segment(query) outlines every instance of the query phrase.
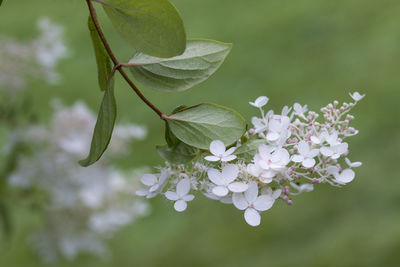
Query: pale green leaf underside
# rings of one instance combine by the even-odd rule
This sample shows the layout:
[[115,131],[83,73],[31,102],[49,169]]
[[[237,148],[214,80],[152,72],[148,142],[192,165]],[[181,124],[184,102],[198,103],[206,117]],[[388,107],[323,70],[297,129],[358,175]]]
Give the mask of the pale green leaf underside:
[[240,158],[244,158],[248,160],[252,160],[253,159],[255,154],[257,153],[259,145],[264,144],[266,144],[266,141],[262,139],[253,139],[255,140],[250,140],[245,143],[235,150],[234,154],[238,156]]
[[98,81],[100,89],[104,91],[106,88],[108,77],[112,69],[112,66],[111,61],[106,51],[96,30],[95,26],[91,17],[89,17],[88,21],[88,25],[93,46],[95,54],[97,66],[98,74]]
[[173,147],[168,147],[168,145],[160,146],[156,147],[158,152],[162,158],[172,163],[177,164],[184,164],[191,160],[198,154],[199,150],[193,147],[189,146],[182,142],[180,142],[180,143]]
[[187,41],[187,46],[185,51],[182,55],[166,59],[154,57],[141,53],[134,56],[128,63],[135,64],[130,69],[135,79],[152,89],[160,91],[177,92],[186,90],[202,82],[211,76],[221,65],[231,50],[232,45],[211,40],[194,39]]
[[186,44],[186,35],[182,20],[176,8],[167,0],[108,0],[107,3],[118,8],[114,8],[105,5],[103,6],[106,13],[116,28],[131,44],[136,51],[158,57],[165,58],[171,57],[182,54],[185,50]]
[[169,116],[168,122],[170,129],[175,136],[183,142],[191,146],[203,149],[208,149],[210,144],[214,140],[221,140],[226,145],[230,145],[239,139],[244,133],[246,126],[245,122],[241,115],[231,109],[214,104],[209,103],[205,103],[193,107],[182,110]]
[[89,154],[87,158],[78,162],[83,166],[87,166],[91,165],[100,159],[107,147],[110,141],[114,127],[116,116],[116,103],[114,93],[113,78],[108,83],[103,98],[100,108],[92,139],[91,146]]

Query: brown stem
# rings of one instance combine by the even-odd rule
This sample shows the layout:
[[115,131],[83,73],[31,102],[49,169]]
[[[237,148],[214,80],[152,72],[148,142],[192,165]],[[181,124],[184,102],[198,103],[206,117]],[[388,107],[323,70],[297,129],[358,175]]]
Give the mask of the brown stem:
[[107,52],[114,64],[114,72],[116,68],[121,75],[142,101],[146,103],[154,112],[158,114],[161,119],[166,120],[166,116],[153,104],[145,97],[132,81],[126,73],[126,72],[121,68],[127,64],[118,61],[113,52],[101,28],[97,18],[97,14],[91,0],[86,0],[92,20],[93,20],[96,30]]

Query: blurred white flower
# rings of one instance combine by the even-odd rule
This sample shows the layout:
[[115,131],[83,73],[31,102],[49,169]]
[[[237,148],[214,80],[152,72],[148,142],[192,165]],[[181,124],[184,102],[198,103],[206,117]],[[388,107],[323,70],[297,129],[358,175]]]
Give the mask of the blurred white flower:
[[361,95],[359,92],[355,92],[352,94],[353,93],[349,93],[349,94],[353,100],[357,102],[359,101],[365,97],[365,94]]
[[145,196],[148,198],[152,198],[158,195],[163,189],[166,183],[169,176],[169,174],[167,170],[163,170],[159,176],[157,176],[153,174],[144,174],[141,178],[141,182],[148,188],[142,188],[136,191],[136,195],[141,196]]
[[334,175],[335,179],[334,181],[340,184],[345,184],[350,182],[354,179],[355,175],[354,171],[350,169],[346,169],[342,171],[337,167],[335,166],[330,166],[327,168],[327,172],[333,175]]
[[[101,255],[105,255],[106,248],[103,239],[108,237],[123,226],[129,224],[138,217],[144,215],[148,209],[146,205],[134,197],[133,193],[138,187],[138,180],[130,179],[131,175],[128,171],[124,172],[107,163],[111,154],[104,154],[102,159],[94,165],[84,168],[77,163],[88,151],[96,118],[83,102],[78,102],[71,107],[65,107],[58,103],[54,104],[55,111],[49,126],[33,126],[18,135],[33,146],[33,153],[21,156],[15,170],[8,178],[9,184],[15,187],[31,188],[36,186],[49,195],[49,202],[45,214],[46,228],[34,235],[32,243],[46,260],[55,260],[61,256],[71,260],[82,252],[89,252]],[[131,135],[125,136],[120,140],[125,140],[125,146],[133,139]]]
[[259,97],[253,102],[249,102],[249,104],[255,107],[260,108],[261,108],[267,104],[269,100],[269,98],[265,96],[261,96]]
[[240,210],[245,210],[244,216],[247,223],[252,226],[258,226],[261,221],[261,217],[259,212],[265,211],[269,209],[273,206],[275,199],[268,195],[264,195],[258,196],[258,187],[256,182],[250,182],[248,190],[243,193],[234,193],[232,198],[234,206]]
[[307,105],[302,106],[298,103],[295,103],[293,106],[294,111],[296,115],[304,119],[306,119],[305,115],[303,114],[308,111]]
[[210,147],[210,152],[214,155],[210,156],[206,156],[205,159],[208,161],[214,162],[217,161],[228,162],[233,160],[236,159],[236,155],[231,154],[235,151],[235,147],[229,148],[231,149],[226,150],[225,145],[222,141],[218,140],[215,140],[211,142]]
[[170,200],[175,201],[174,207],[176,211],[181,212],[185,210],[186,210],[187,206],[186,202],[194,200],[194,196],[190,194],[188,194],[190,191],[190,181],[187,177],[178,182],[177,186],[176,187],[176,192],[168,191],[165,193],[165,197]]
[[291,159],[293,162],[300,163],[306,168],[310,168],[314,166],[316,162],[314,158],[315,157],[319,154],[319,149],[310,149],[310,148],[309,144],[305,141],[303,140],[298,143],[298,150],[299,154],[295,155],[293,155]]
[[208,169],[208,175],[209,179],[216,185],[212,190],[212,193],[219,197],[223,197],[227,195],[229,191],[234,192],[245,192],[248,188],[248,184],[241,182],[234,182],[238,175],[239,171],[237,166],[232,164],[228,164],[222,168],[222,173],[215,169]]
[[312,184],[304,184],[298,185],[295,183],[291,182],[290,184],[293,188],[297,190],[297,192],[295,193],[291,193],[291,195],[298,195],[304,192],[309,192],[313,191],[314,187]]
[[345,158],[346,163],[347,163],[350,168],[354,168],[362,166],[362,162],[352,162],[347,158]]

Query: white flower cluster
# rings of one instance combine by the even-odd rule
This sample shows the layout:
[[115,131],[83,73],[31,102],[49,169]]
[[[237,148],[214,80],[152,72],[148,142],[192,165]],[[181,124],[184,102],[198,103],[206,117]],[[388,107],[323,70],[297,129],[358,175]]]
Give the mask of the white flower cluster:
[[49,202],[45,209],[45,228],[40,232],[33,235],[32,243],[39,251],[45,260],[54,261],[60,256],[71,259],[81,252],[88,252],[105,256],[106,249],[103,239],[109,236],[123,226],[133,221],[136,217],[144,215],[148,211],[147,204],[135,196],[133,192],[138,188],[138,180],[128,178],[139,177],[144,171],[136,170],[123,172],[110,164],[109,160],[111,156],[119,156],[121,152],[129,152],[130,142],[135,139],[143,139],[147,133],[145,128],[135,125],[116,125],[113,139],[110,144],[110,149],[98,163],[86,168],[79,166],[78,161],[85,157],[90,145],[91,137],[96,118],[92,112],[81,101],[69,108],[65,107],[58,103],[54,103],[56,109],[49,127],[39,126],[12,132],[13,136],[10,140],[23,138],[26,142],[33,146],[31,154],[23,155],[19,158],[17,168],[8,178],[9,184],[14,187],[28,189],[37,188],[47,194]]
[[24,87],[27,76],[33,76],[37,78],[42,79],[49,83],[56,83],[60,79],[59,75],[56,71],[56,65],[60,59],[67,57],[68,53],[63,40],[63,29],[61,26],[54,24],[47,18],[42,18],[38,20],[37,26],[39,30],[39,34],[36,39],[25,42],[21,42],[0,35],[0,90],[6,90],[12,93]]
[[318,121],[318,114],[297,103],[290,107],[285,106],[280,114],[276,114],[271,110],[265,113],[263,109],[269,99],[263,95],[250,104],[260,110],[261,117],[252,117],[253,128],[246,132],[243,138],[227,149],[224,143],[218,140],[211,142],[209,151],[210,155],[185,165],[175,165],[167,162],[165,167],[160,169],[160,174],[147,174],[142,176],[141,180],[145,187],[137,191],[137,195],[144,196],[151,198],[159,194],[163,195],[169,200],[174,201],[174,209],[180,212],[186,210],[187,202],[195,199],[190,191],[200,191],[208,198],[226,203],[232,203],[238,210],[244,210],[244,217],[247,223],[252,226],[259,226],[261,219],[260,213],[271,208],[276,200],[280,199],[288,204],[292,204],[292,196],[314,190],[314,184],[325,183],[340,187],[352,181],[355,176],[353,168],[361,166],[361,162],[352,162],[346,157],[349,153],[348,143],[344,141],[346,137],[355,135],[359,132],[348,125],[355,118],[348,112],[365,96],[356,92],[350,95],[354,102],[340,104],[336,101],[322,108],[323,121]]

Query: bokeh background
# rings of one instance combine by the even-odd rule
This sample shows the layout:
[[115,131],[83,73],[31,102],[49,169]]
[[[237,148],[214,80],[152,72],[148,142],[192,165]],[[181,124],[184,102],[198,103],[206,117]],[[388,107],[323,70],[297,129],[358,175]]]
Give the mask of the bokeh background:
[[[360,134],[349,140],[351,152],[350,159],[363,161],[363,167],[357,169],[356,179],[342,190],[325,185],[318,185],[315,191],[295,198],[293,207],[280,203],[262,215],[262,224],[257,228],[248,227],[239,210],[198,196],[183,214],[176,213],[170,204],[158,198],[151,201],[152,213],[118,233],[110,242],[112,257],[106,261],[86,254],[71,262],[59,262],[57,266],[319,266],[400,266],[400,179],[399,175],[400,145],[400,74],[400,2],[396,0],[304,0],[300,1],[278,0],[231,1],[225,0],[172,0],[183,16],[189,37],[203,37],[234,43],[234,49],[220,70],[208,81],[186,92],[175,94],[167,94],[144,89],[144,93],[166,112],[181,104],[189,105],[210,101],[234,108],[248,119],[258,113],[247,103],[262,94],[271,98],[268,107],[279,111],[283,105],[299,102],[316,110],[334,100],[349,101],[348,91],[359,91],[368,95],[353,112],[356,118],[352,125],[360,130]],[[88,12],[84,0],[17,0],[5,0],[0,10],[0,33],[23,40],[36,36],[35,21],[44,15],[65,26],[67,43],[71,56],[59,64],[63,79],[59,85],[53,86],[35,81],[30,81],[29,88],[42,121],[46,121],[50,116],[49,100],[59,96],[68,105],[82,98],[96,111],[102,98],[97,86],[94,57],[86,25]],[[149,126],[149,138],[134,145],[134,153],[118,163],[127,167],[158,165],[162,163],[154,148],[156,143],[163,143],[163,124],[131,91],[119,78],[116,89],[120,121],[140,123]],[[14,220],[16,224],[12,238],[0,244],[0,267],[39,266],[44,265],[26,244],[27,233],[40,226],[41,221],[34,213],[22,208],[15,202]],[[106,17],[100,16],[106,32],[120,59],[129,59],[131,49],[113,29]]]

